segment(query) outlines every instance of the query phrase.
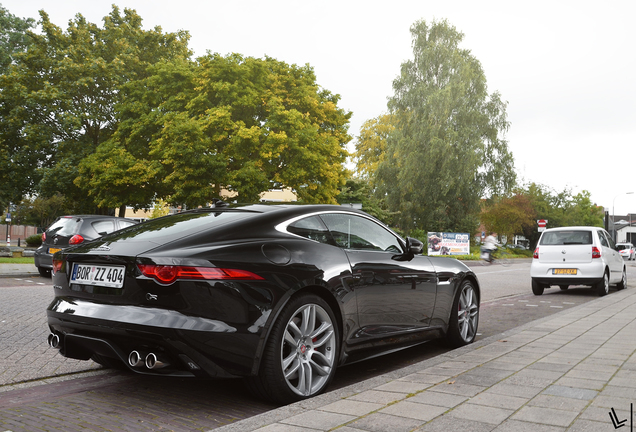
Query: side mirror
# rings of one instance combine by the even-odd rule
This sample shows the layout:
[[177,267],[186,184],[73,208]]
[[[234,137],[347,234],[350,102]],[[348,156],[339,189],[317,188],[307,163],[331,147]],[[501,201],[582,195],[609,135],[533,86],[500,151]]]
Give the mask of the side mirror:
[[418,255],[422,254],[423,249],[424,245],[423,242],[420,241],[414,238],[408,237],[407,238],[407,252],[410,254],[414,255]]
[[409,261],[413,259],[415,255],[419,255],[422,254],[424,245],[421,241],[407,236],[406,241],[405,253],[398,255],[394,255],[391,259],[398,261]]

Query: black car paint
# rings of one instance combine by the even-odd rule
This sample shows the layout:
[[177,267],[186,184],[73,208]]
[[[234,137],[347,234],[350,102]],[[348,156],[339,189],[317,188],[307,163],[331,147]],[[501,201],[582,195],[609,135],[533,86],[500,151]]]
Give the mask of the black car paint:
[[[292,296],[299,292],[313,292],[324,298],[335,313],[342,337],[340,364],[359,360],[442,336],[447,331],[452,302],[462,282],[470,279],[480,293],[476,276],[464,265],[454,259],[417,256],[384,262],[382,267],[369,267],[375,256],[386,256],[385,252],[349,251],[276,230],[281,223],[309,213],[342,212],[338,206],[257,206],[201,212],[197,223],[184,233],[158,234],[139,241],[133,236],[146,225],[137,225],[61,252],[55,257],[64,259],[63,267],[53,275],[55,298],[47,310],[50,331],[62,336],[61,353],[69,357],[88,359],[95,354],[117,358],[125,363],[130,350],[157,351],[172,366],[155,371],[132,369],[139,373],[210,377],[257,375],[271,325]],[[136,264],[149,262],[166,265],[196,265],[250,270],[265,279],[257,281],[181,281],[165,287],[142,275]],[[102,288],[85,285],[69,285],[71,266],[66,263],[126,264],[124,289]],[[222,212],[257,212],[254,218],[231,220],[206,231],[204,221]],[[186,215],[173,215],[162,219],[168,226]],[[396,292],[407,293],[408,300],[404,301]],[[347,213],[367,215],[347,209]]]

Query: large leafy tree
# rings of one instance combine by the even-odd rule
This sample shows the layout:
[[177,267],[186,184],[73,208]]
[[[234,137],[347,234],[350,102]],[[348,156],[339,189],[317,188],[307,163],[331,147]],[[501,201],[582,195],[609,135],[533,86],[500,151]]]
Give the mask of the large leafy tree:
[[390,134],[395,130],[395,119],[389,114],[384,114],[376,118],[366,121],[362,126],[359,137],[357,138],[355,155],[356,165],[356,172],[361,177],[373,181],[379,165],[385,159],[387,142]]
[[394,96],[388,100],[395,130],[388,135],[384,160],[378,165],[377,180],[379,192],[387,197],[389,209],[400,209],[399,226],[405,230],[416,228],[426,230],[472,232],[478,226],[481,197],[504,193],[514,185],[515,179],[512,155],[503,136],[509,126],[506,116],[506,105],[498,93],[488,94],[485,75],[479,62],[468,49],[459,48],[464,36],[446,21],[428,23],[420,20],[411,27],[414,58],[402,64],[400,76],[393,81]]
[[40,12],[41,33],[29,32],[30,44],[26,52],[16,57],[14,63],[0,79],[0,107],[5,125],[0,132],[0,140],[12,142],[17,152],[8,156],[12,164],[30,165],[29,185],[18,192],[25,193],[33,189],[43,196],[52,196],[61,191],[74,204],[77,211],[107,211],[104,207],[96,209],[94,200],[87,199],[89,192],[76,182],[81,162],[91,156],[101,143],[107,142],[117,128],[118,119],[115,114],[115,107],[125,97],[122,88],[127,83],[145,78],[149,67],[161,60],[190,57],[187,32],[163,33],[160,27],[149,30],[142,29],[142,20],[134,10],[125,9],[123,13],[114,5],[111,13],[104,18],[104,27],[99,27],[78,14],[69,24],[66,32],[54,25],[44,11]]
[[[118,106],[120,122],[116,133],[97,150],[94,157],[86,160],[81,167],[81,181],[85,181],[99,194],[112,179],[119,176],[124,193],[110,196],[135,205],[147,204],[149,196],[133,195],[141,191],[156,191],[156,197],[164,199],[171,204],[184,204],[189,207],[207,204],[224,189],[237,194],[235,199],[241,202],[257,202],[260,193],[272,188],[291,187],[304,202],[334,202],[345,177],[344,162],[347,156],[345,145],[350,139],[347,131],[350,114],[337,107],[339,96],[318,87],[312,67],[291,65],[269,58],[257,59],[234,54],[227,56],[209,54],[192,63],[180,61],[166,62],[153,67],[153,74],[142,81],[132,83],[126,87],[126,99]],[[107,200],[109,196],[102,194],[99,199]]]
[[[9,107],[0,103],[0,186],[0,208],[5,209],[8,202],[18,202],[22,196],[21,191],[28,188],[30,184],[28,175],[31,170],[30,161],[27,155],[22,152],[15,137],[16,133],[10,120],[6,117]],[[18,55],[26,50],[30,40],[27,32],[36,24],[32,18],[23,19],[15,16],[0,5],[0,76],[5,74]],[[0,84],[0,96],[5,92],[4,87]]]

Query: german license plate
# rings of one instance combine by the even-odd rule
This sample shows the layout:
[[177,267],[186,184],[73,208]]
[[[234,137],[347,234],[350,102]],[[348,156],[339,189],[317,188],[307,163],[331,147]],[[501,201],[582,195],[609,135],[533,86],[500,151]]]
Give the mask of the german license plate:
[[577,273],[577,269],[553,269],[553,274],[558,275],[576,275]]
[[71,276],[71,283],[99,286],[114,288],[122,288],[124,279],[125,267],[123,266],[111,266],[84,264],[74,263],[73,270]]
[[53,254],[60,251],[62,249],[58,248],[49,248],[48,252],[50,253],[48,254]]

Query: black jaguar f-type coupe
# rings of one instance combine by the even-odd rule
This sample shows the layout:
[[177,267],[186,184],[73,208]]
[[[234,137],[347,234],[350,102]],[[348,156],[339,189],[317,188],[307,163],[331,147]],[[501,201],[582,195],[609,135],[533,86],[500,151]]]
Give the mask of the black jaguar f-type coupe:
[[218,202],[215,207],[187,211],[142,223],[56,253],[53,262],[54,299],[48,308],[49,344],[66,357],[95,361],[107,367],[124,367],[141,374],[201,377],[243,377],[258,396],[283,404],[315,396],[326,389],[338,366],[444,336],[452,347],[473,342],[478,327],[480,290],[476,275],[456,259],[423,256],[421,241],[401,237],[366,213],[334,205],[267,205],[229,206]]

